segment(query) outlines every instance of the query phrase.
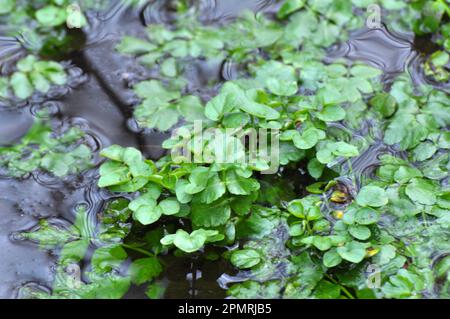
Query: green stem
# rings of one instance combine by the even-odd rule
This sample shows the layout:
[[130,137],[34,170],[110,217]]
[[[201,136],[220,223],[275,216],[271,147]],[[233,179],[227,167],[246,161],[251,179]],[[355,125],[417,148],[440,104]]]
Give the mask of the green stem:
[[426,216],[426,212],[424,211],[422,211],[422,216],[424,223],[425,227],[428,227],[427,217]]
[[350,299],[356,299],[348,290],[348,289],[338,282],[331,277],[330,275],[326,274],[324,275],[333,283],[339,286],[341,286],[340,287],[346,296]]
[[136,251],[136,252],[140,252],[140,253],[150,257],[155,257],[155,255],[143,249],[136,247],[131,246],[126,244],[122,244],[123,247],[128,249]]

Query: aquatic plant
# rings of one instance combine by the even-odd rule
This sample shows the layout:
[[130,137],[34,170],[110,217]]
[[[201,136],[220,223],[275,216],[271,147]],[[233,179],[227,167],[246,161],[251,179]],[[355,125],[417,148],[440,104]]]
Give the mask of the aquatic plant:
[[[61,251],[60,266],[51,295],[38,291],[28,291],[25,296],[63,298],[118,298],[124,295],[131,284],[146,285],[149,298],[161,297],[164,287],[157,279],[164,270],[164,259],[167,255],[208,259],[210,249],[240,272],[226,293],[235,298],[402,298],[449,297],[449,195],[450,97],[438,84],[448,82],[448,23],[449,5],[443,1],[377,1],[388,12],[386,20],[414,31],[416,35],[433,34],[439,49],[424,60],[424,73],[435,81],[415,86],[407,72],[398,75],[387,85],[382,84],[383,69],[346,59],[325,60],[327,49],[333,44],[347,40],[351,31],[363,27],[364,17],[353,12],[369,5],[369,1],[285,0],[274,15],[244,13],[226,26],[199,21],[195,7],[180,5],[172,25],[152,24],[146,28],[146,38],[124,35],[116,47],[118,52],[153,73],[151,77],[129,83],[137,99],[133,106],[133,117],[141,129],[174,132],[162,145],[167,154],[156,160],[146,159],[139,149],[115,145],[102,149],[97,185],[112,196],[99,218],[99,229],[93,230],[85,211],[79,209],[74,227],[65,230],[44,220],[38,227],[20,234],[21,238],[39,243],[42,248]],[[81,144],[70,152],[60,153],[58,146],[77,142],[83,134],[78,131],[52,139],[49,129],[38,125],[23,138],[21,144],[0,149],[0,164],[16,177],[40,168],[59,176],[82,171],[91,157],[89,150]],[[0,83],[0,96],[10,85],[18,98],[27,98],[34,90],[45,91],[50,83],[62,84],[63,72],[50,61],[43,72],[31,55],[17,64],[18,73]],[[208,61],[224,61],[223,67],[236,66],[236,70],[204,84],[190,84],[187,75],[189,64]],[[83,259],[90,244],[96,247],[87,270],[88,281],[72,288],[66,267]],[[271,131],[269,152],[250,162],[253,151],[241,136],[262,130]],[[294,174],[303,176],[303,186],[293,183]],[[44,12],[58,16],[56,9],[46,7]],[[278,157],[266,156],[279,150]],[[29,146],[39,144],[38,151]],[[271,175],[263,174],[275,167]],[[257,144],[264,143],[258,135]]]

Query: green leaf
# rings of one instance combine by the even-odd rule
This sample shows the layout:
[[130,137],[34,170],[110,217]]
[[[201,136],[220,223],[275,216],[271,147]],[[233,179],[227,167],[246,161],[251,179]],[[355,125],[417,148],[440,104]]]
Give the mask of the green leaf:
[[305,232],[304,227],[302,222],[298,222],[291,225],[290,226],[289,231],[289,235],[292,237],[300,236]]
[[218,199],[224,195],[226,191],[226,187],[224,183],[222,182],[217,173],[208,179],[208,182],[205,189],[201,192],[200,197],[201,202],[206,204],[210,204]]
[[186,180],[181,179],[177,181],[175,188],[176,196],[178,201],[183,204],[189,203],[192,199],[192,194],[189,193],[185,190],[189,189],[191,184]]
[[238,174],[233,170],[228,170],[226,173],[225,182],[228,190],[231,194],[238,195],[248,195],[254,191],[259,191],[260,185],[255,179],[243,177]]
[[370,99],[369,103],[372,108],[386,118],[391,116],[395,113],[397,104],[395,98],[388,93],[379,93]]
[[353,145],[340,141],[342,142],[337,142],[333,144],[333,154],[337,156],[351,157],[359,155],[359,152],[357,148]]
[[244,127],[250,120],[250,118],[248,114],[242,113],[231,113],[226,115],[225,115],[222,121],[222,124],[227,128],[233,128]]
[[189,177],[189,184],[185,186],[185,191],[189,194],[194,194],[198,193],[202,191],[206,188],[207,185],[210,172],[208,168],[206,167],[196,167],[191,173]]
[[161,209],[163,214],[166,215],[173,215],[177,214],[180,210],[180,205],[176,198],[167,198],[159,203],[158,205]]
[[435,193],[436,188],[432,182],[424,179],[418,178],[414,178],[406,187],[405,191],[409,198],[414,202],[425,205],[432,205],[436,203],[436,191]]
[[14,9],[16,0],[0,0],[0,15],[2,15],[10,12]]
[[271,61],[267,62],[257,69],[256,76],[256,80],[266,86],[273,94],[281,96],[290,96],[295,94],[298,90],[297,79],[296,73],[294,68],[277,61]]
[[277,13],[277,17],[281,19],[285,18],[285,17],[294,12],[302,8],[303,8],[305,0],[285,0],[283,4]]
[[129,169],[121,163],[117,162],[107,162],[102,164],[100,168],[100,174],[101,176],[98,182],[98,186],[102,188],[111,186],[116,185],[122,185],[131,180]]
[[436,153],[437,149],[437,148],[434,143],[427,141],[421,143],[413,150],[413,159],[416,161],[424,161],[430,158]]
[[36,11],[36,18],[38,22],[44,26],[49,27],[53,27],[58,26],[62,24],[66,21],[67,15],[67,14],[65,9],[56,7],[56,6],[49,5],[45,7]]
[[207,231],[203,229],[196,230],[190,234],[180,228],[175,234],[166,236],[160,241],[164,245],[169,245],[174,244],[178,248],[183,251],[187,253],[191,253],[197,251],[203,247],[207,240],[214,239],[218,235],[218,231]]
[[[173,127],[179,120],[179,113],[177,109],[177,105],[173,105],[158,101],[158,99],[154,100],[147,99],[140,105],[135,109],[134,116],[141,127],[146,127],[151,129],[155,128],[162,132],[166,131]],[[151,104],[156,103],[158,104]]]
[[127,252],[123,249],[121,245],[113,245],[109,246],[98,248],[94,253],[91,260],[92,266],[95,271],[99,273],[104,273],[109,272],[114,269],[118,269],[118,268],[123,262],[127,257]]
[[154,257],[145,258],[134,260],[130,267],[128,271],[132,281],[135,285],[140,285],[146,282],[150,281],[158,276],[163,270],[158,258]]
[[166,290],[166,285],[162,282],[157,282],[148,286],[148,287],[145,293],[148,298],[151,299],[162,299]]
[[320,140],[325,138],[325,134],[324,131],[311,127],[313,128],[306,129],[301,135],[297,134],[293,136],[293,141],[295,146],[300,149],[309,149],[315,146],[318,142]]
[[385,131],[384,140],[385,144],[393,145],[399,143],[402,150],[405,150],[414,147],[427,137],[428,132],[427,128],[420,124],[415,116],[411,114],[400,114],[395,116],[388,126],[387,130]]
[[446,209],[450,209],[450,192],[447,192],[442,194],[437,198],[437,202],[438,206],[439,206]]
[[280,118],[280,113],[276,110],[269,106],[259,103],[255,101],[257,90],[249,90],[245,91],[236,84],[231,82],[227,82],[222,88],[222,92],[230,94],[234,100],[233,99],[233,103],[243,111],[251,115],[268,120],[274,120]]
[[432,63],[435,67],[440,67],[444,66],[449,63],[450,57],[448,53],[443,51],[435,51],[430,57],[430,59]]
[[244,249],[233,252],[230,259],[232,264],[236,267],[242,269],[246,269],[251,268],[257,265],[261,262],[261,257],[259,253],[255,250],[253,249]]
[[49,90],[51,86],[50,82],[40,73],[36,72],[33,72],[29,74],[30,79],[32,84],[36,89],[37,90],[43,93],[47,93]]
[[67,11],[67,17],[66,21],[69,28],[78,28],[78,29],[82,28],[88,24],[87,20],[85,16],[78,7],[70,6],[66,9]]
[[161,73],[166,76],[169,77],[175,77],[177,74],[177,67],[176,60],[173,58],[168,58],[170,59],[166,59],[161,65]]
[[180,93],[177,91],[171,91],[167,89],[158,81],[154,80],[146,81],[141,82],[134,86],[134,92],[141,98],[147,99],[151,99],[154,104],[168,102],[172,100],[176,99],[180,97]]
[[361,240],[365,240],[369,238],[371,235],[370,229],[368,227],[357,225],[351,225],[348,230],[351,235],[357,239]]
[[394,180],[399,183],[403,184],[406,183],[415,177],[421,177],[422,173],[417,169],[412,167],[404,166],[400,166],[398,170],[394,173]]
[[366,254],[366,250],[364,244],[354,241],[347,243],[345,246],[337,248],[337,253],[345,260],[349,261],[353,263],[357,263],[361,262],[364,258]]
[[314,237],[312,243],[316,248],[322,251],[324,251],[330,249],[332,245],[332,243],[331,239],[327,237],[315,236]]
[[153,207],[150,205],[143,205],[138,208],[133,214],[133,218],[138,221],[142,224],[144,225],[148,225],[154,223],[159,220],[163,213],[162,209],[159,207]]
[[89,239],[84,238],[82,239],[70,242],[63,247],[60,254],[60,257],[62,261],[69,261],[73,262],[73,261],[77,262],[81,261],[85,257],[86,253],[88,250],[90,243]]
[[388,198],[385,190],[377,186],[364,186],[359,192],[356,198],[356,202],[361,206],[379,207],[384,206],[388,203]]
[[308,172],[313,178],[318,179],[321,177],[324,169],[324,165],[321,163],[315,158],[314,158],[309,161],[307,166]]
[[375,210],[371,208],[365,207],[361,208],[360,208],[355,212],[354,221],[357,223],[361,225],[368,225],[376,223],[379,219],[379,213]]
[[124,36],[119,44],[116,49],[121,53],[124,54],[134,55],[138,55],[150,52],[156,49],[155,45],[147,41],[140,39],[128,36]]
[[231,215],[231,211],[230,207],[227,202],[219,199],[219,200],[210,204],[194,203],[192,205],[191,217],[194,224],[201,227],[214,227],[226,224],[229,219]]
[[342,260],[341,256],[338,253],[336,249],[331,249],[324,254],[323,259],[323,263],[326,267],[331,268],[336,266],[340,264]]
[[205,119],[204,114],[204,108],[202,103],[199,97],[190,95],[188,96],[184,96],[179,99],[177,106],[180,113],[186,121],[192,122],[196,120],[201,120]]
[[306,217],[305,214],[303,205],[301,200],[292,200],[288,205],[287,210],[293,215],[298,218],[302,218],[302,219]]
[[15,96],[16,96],[20,99],[26,99],[30,97],[33,93],[34,89],[28,78],[25,73],[19,72],[17,72],[12,75],[10,82],[11,85]]
[[37,62],[37,58],[33,55],[28,55],[28,56],[22,59],[17,62],[17,70],[23,73],[27,73],[32,72],[34,68],[34,64]]
[[321,112],[317,113],[317,118],[327,122],[344,120],[343,119],[345,118],[346,114],[345,110],[341,107],[337,105],[328,105],[330,106],[325,106]]
[[[389,281],[382,286],[382,290],[387,298],[404,298],[413,297],[416,293],[424,288],[424,283],[421,277],[405,269],[400,269],[397,274],[389,277]],[[416,298],[421,296],[419,294]]]
[[100,155],[106,158],[117,161],[121,161],[123,160],[123,156],[125,149],[122,147],[118,145],[113,145],[105,149],[103,149],[100,153]]
[[338,285],[325,280],[321,280],[318,284],[315,289],[315,294],[316,298],[323,299],[337,299],[340,295],[341,291],[341,287]]
[[100,168],[100,178],[98,183],[99,187],[109,187],[110,191],[121,192],[134,192],[140,189],[147,184],[152,173],[152,168],[144,160],[140,151],[130,147],[124,148],[114,145],[100,153],[104,156],[113,159],[113,161],[109,161],[103,164]]
[[350,72],[353,76],[364,79],[373,78],[381,75],[382,71],[376,68],[365,65],[356,65],[351,68]]
[[210,119],[214,121],[219,121],[225,114],[230,112],[234,109],[235,105],[235,100],[231,94],[221,93],[212,99],[206,104],[205,111],[205,116]]

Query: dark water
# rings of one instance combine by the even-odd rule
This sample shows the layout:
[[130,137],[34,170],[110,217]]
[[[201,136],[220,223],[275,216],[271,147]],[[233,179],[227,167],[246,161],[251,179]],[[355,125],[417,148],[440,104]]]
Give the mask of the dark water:
[[[118,3],[102,14],[94,13],[90,14],[91,26],[84,34],[84,49],[67,57],[71,62],[73,77],[65,91],[49,96],[38,98],[36,102],[20,106],[0,105],[0,145],[10,145],[18,141],[28,131],[33,121],[33,110],[44,101],[50,102],[57,128],[75,124],[82,127],[89,135],[89,145],[96,150],[115,144],[137,147],[148,157],[156,159],[164,154],[160,146],[167,134],[140,130],[132,119],[132,106],[136,102],[129,87],[132,83],[150,76],[148,71],[116,53],[113,47],[123,34],[136,35],[143,34],[146,23],[171,23],[171,10],[157,1],[141,8],[128,8]],[[58,181],[38,172],[24,179],[0,178],[0,298],[14,298],[20,286],[34,284],[51,288],[57,258],[33,244],[17,240],[13,234],[34,227],[41,218],[51,218],[67,224],[73,222],[76,205],[85,204],[93,221],[104,206],[109,196],[95,186],[97,174],[94,168],[82,176],[68,178],[63,181]],[[385,72],[384,80],[388,82],[397,74],[412,68],[414,78],[424,81],[417,66],[418,55],[412,36],[395,34],[384,27],[380,29],[368,29],[355,32],[347,43],[335,45],[330,50],[328,60],[344,57],[353,60],[361,60],[380,68]],[[166,298],[225,298],[225,291],[218,285],[237,278],[227,276],[233,273],[223,264],[184,258],[167,257],[165,261],[167,265],[164,281],[167,285]],[[222,1],[207,0],[197,2],[204,23],[226,24],[245,9],[270,13],[276,10],[275,1],[251,0],[238,0]],[[208,95],[207,91],[200,90],[212,78],[221,81],[234,78],[233,65],[224,61],[216,61],[212,63],[194,63],[187,67],[190,89]],[[7,72],[11,62],[23,54],[17,41],[10,38],[0,38],[0,72]],[[377,164],[377,154],[387,151],[382,146],[368,151],[369,156],[364,157],[354,164],[354,170],[361,170]],[[125,297],[130,298],[144,297],[144,290],[135,286]]]

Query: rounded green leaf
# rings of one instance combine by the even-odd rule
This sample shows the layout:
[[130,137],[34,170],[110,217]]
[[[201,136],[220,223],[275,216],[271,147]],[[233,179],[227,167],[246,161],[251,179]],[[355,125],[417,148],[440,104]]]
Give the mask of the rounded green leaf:
[[199,230],[195,231],[190,234],[185,231],[180,229],[176,233],[173,242],[176,247],[183,251],[187,253],[191,253],[197,251],[202,248],[205,243],[207,239],[207,236],[204,230]]
[[53,27],[58,26],[62,24],[66,21],[67,15],[66,10],[63,8],[59,8],[55,6],[50,5],[41,9],[36,12],[36,18],[38,22],[45,26],[49,27]]
[[132,282],[135,284],[140,285],[146,282],[151,280],[159,275],[163,270],[161,265],[159,261],[156,257],[152,257],[148,258],[144,258],[135,260],[130,266],[128,271],[131,277]]
[[153,223],[159,220],[162,215],[162,209],[159,207],[145,206],[145,205],[140,207],[135,211],[133,215],[134,219],[138,221],[142,224],[144,225],[148,225]]
[[356,198],[356,202],[361,206],[380,207],[386,205],[388,202],[388,198],[385,190],[377,186],[364,186],[359,192]]
[[276,95],[283,96],[289,96],[293,95],[297,92],[298,88],[297,83],[297,78],[295,70],[292,66],[286,65],[280,62],[271,60],[267,62],[258,69],[256,73],[256,79],[267,87],[269,91]]
[[292,140],[293,140],[295,146],[300,149],[309,149],[315,146],[321,138],[321,132],[323,133],[323,132],[319,130],[314,128],[310,128],[306,130],[300,135],[294,135]]
[[361,262],[364,258],[366,254],[366,250],[364,244],[354,241],[347,243],[345,246],[337,248],[337,253],[345,260],[349,261],[353,263],[357,263]]
[[430,181],[424,179],[418,178],[414,178],[407,186],[405,190],[406,193],[411,200],[417,203],[425,205],[432,205],[436,203],[436,197],[435,188],[434,184]]
[[374,96],[369,102],[370,106],[384,117],[389,117],[393,115],[395,113],[396,109],[396,103],[397,105],[395,98],[388,93],[379,93]]
[[360,225],[353,225],[348,228],[350,234],[357,239],[361,240],[365,240],[369,238],[371,235],[370,229],[368,227]]
[[345,118],[346,114],[345,110],[340,106],[336,105],[328,105],[330,106],[325,106],[321,112],[317,113],[317,117],[323,121],[329,122],[342,120]]
[[331,239],[327,237],[315,236],[313,239],[312,244],[318,249],[322,251],[325,251],[331,248],[332,244],[332,243]]
[[231,256],[231,263],[236,267],[242,269],[247,269],[252,267],[255,266],[260,263],[261,259],[260,255],[256,250],[252,249],[241,249],[243,250],[235,251]]
[[371,208],[365,207],[359,209],[355,212],[354,219],[355,222],[361,225],[369,225],[375,223],[379,220],[379,213],[375,210]]
[[147,41],[140,39],[128,36],[124,36],[119,44],[116,49],[121,53],[125,54],[129,54],[136,55],[147,53],[156,49],[156,46]]
[[226,201],[219,201],[220,202],[209,204],[196,203],[192,205],[191,217],[193,224],[203,227],[214,227],[226,224],[229,219],[231,215],[231,209],[229,205]]
[[11,12],[14,8],[16,0],[0,0],[0,15],[5,14]]
[[287,210],[293,215],[298,218],[305,218],[304,209],[303,205],[301,201],[302,200],[292,200],[288,205]]
[[12,75],[10,82],[11,85],[15,96],[21,99],[26,99],[30,97],[33,93],[34,89],[26,74],[25,74],[21,72],[17,72]]
[[180,205],[178,201],[174,198],[169,198],[160,202],[158,206],[161,208],[163,214],[166,215],[173,215],[177,214],[180,210]]
[[342,260],[341,256],[338,254],[336,249],[332,249],[332,250],[326,252],[323,257],[323,263],[326,267],[331,268],[336,266],[340,264]]

